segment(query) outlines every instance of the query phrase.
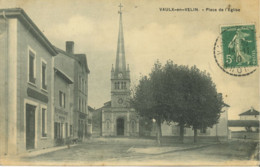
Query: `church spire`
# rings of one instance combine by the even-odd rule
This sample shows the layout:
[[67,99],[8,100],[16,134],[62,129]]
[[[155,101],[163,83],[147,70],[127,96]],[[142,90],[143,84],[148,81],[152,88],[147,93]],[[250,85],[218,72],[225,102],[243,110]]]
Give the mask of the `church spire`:
[[118,13],[120,14],[119,23],[119,28],[118,39],[117,48],[116,61],[115,72],[117,73],[121,72],[125,72],[126,70],[125,56],[124,41],[123,31],[122,18],[122,13],[121,8],[123,7],[120,2],[119,9],[120,7],[120,9]]

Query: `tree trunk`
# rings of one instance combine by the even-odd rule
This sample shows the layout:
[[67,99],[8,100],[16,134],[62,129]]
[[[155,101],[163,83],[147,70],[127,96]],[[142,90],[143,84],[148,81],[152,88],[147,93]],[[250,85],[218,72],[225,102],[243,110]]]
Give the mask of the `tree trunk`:
[[184,123],[182,122],[180,122],[180,142],[183,143],[184,139]]
[[162,137],[162,133],[161,124],[160,122],[159,128],[160,134],[161,139]]
[[157,142],[160,146],[161,144],[161,138],[162,134],[161,129],[161,123],[160,119],[158,119],[156,120],[157,126]]
[[194,128],[194,143],[197,143],[197,128]]

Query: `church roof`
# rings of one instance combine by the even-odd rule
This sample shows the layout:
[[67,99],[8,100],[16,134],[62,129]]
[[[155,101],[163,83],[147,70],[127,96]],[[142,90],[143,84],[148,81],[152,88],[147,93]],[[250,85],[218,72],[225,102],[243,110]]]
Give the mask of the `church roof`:
[[250,115],[259,115],[259,111],[258,111],[253,108],[252,108],[247,111],[240,114],[239,115],[239,116]]
[[102,107],[111,107],[111,101],[109,101],[103,104],[105,105]]
[[126,70],[125,54],[124,41],[123,29],[122,18],[122,13],[121,9],[122,5],[120,3],[120,9],[119,13],[120,15],[119,22],[119,26],[118,41],[117,45],[116,62],[115,71],[116,73],[121,72],[125,72]]

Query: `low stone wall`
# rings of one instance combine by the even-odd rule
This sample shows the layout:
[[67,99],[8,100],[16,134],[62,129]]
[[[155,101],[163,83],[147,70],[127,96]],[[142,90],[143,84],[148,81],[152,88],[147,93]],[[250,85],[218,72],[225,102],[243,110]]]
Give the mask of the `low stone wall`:
[[[223,142],[228,140],[227,136],[217,136],[219,137],[213,136],[198,136],[197,138],[197,142],[215,142],[219,141]],[[162,142],[169,143],[173,142],[172,143],[180,141],[179,140],[179,136],[163,136],[162,138]],[[193,136],[184,136],[184,142],[193,142],[194,138]]]
[[259,140],[259,133],[255,132],[231,132],[231,138],[234,139],[246,139]]

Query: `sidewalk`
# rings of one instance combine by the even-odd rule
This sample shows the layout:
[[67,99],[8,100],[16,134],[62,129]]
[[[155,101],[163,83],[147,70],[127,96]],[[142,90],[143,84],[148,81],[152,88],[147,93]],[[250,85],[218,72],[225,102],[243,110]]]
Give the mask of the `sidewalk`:
[[[39,150],[32,151],[28,152],[18,155],[19,157],[24,158],[34,157],[40,155],[56,151],[64,149],[68,149],[68,146],[66,145],[62,146],[57,146],[43,149]],[[74,145],[70,145],[70,148],[75,146],[79,144],[72,144]]]

